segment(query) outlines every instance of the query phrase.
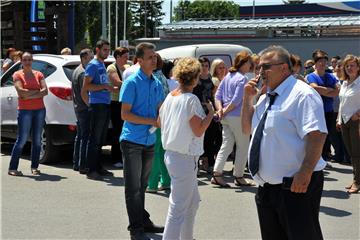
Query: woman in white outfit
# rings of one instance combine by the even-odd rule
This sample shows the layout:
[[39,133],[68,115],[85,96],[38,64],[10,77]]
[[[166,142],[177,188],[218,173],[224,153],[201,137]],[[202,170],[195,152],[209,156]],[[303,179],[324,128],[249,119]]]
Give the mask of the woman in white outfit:
[[163,240],[174,240],[181,239],[192,240],[195,215],[199,205],[200,198],[197,183],[197,162],[200,156],[203,152],[203,141],[204,133],[211,121],[214,113],[214,110],[210,102],[206,104],[209,112],[206,116],[198,98],[192,94],[193,88],[197,85],[201,69],[201,64],[197,59],[188,57],[179,60],[174,69],[173,75],[179,83],[179,87],[169,93],[160,109],[159,120],[158,120],[162,130],[162,141],[165,151],[165,161],[171,180],[171,192],[169,200],[170,203],[163,236]]
[[215,95],[215,101],[218,112],[217,113],[223,126],[222,135],[223,136],[222,145],[216,159],[211,183],[223,187],[231,187],[224,180],[222,176],[224,165],[234,146],[236,143],[236,149],[233,176],[234,174],[234,182],[236,186],[245,185],[255,185],[252,181],[247,180],[243,177],[244,173],[244,169],[247,161],[247,156],[250,136],[242,133],[240,126],[240,117],[243,95],[243,90],[244,86],[247,82],[247,77],[244,75],[249,72],[252,65],[251,55],[246,51],[242,51],[237,54],[233,65],[229,70],[229,72],[221,82]]

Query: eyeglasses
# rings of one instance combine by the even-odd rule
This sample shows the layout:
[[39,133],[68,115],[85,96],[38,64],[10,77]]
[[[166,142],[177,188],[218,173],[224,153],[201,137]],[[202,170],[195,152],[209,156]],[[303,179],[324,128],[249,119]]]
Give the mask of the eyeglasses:
[[265,72],[265,70],[269,70],[272,66],[284,64],[284,62],[279,62],[281,63],[264,63],[260,65],[258,65],[259,70],[260,69],[263,69]]
[[21,60],[24,62],[30,62],[34,60],[30,59],[25,58]]

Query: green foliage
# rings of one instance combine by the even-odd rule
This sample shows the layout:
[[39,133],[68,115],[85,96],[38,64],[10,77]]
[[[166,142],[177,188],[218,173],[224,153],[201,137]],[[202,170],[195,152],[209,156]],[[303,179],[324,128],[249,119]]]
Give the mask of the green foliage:
[[192,19],[233,19],[239,17],[240,10],[240,6],[232,1],[222,1],[200,0],[196,0],[192,2],[185,0],[181,0],[174,10],[175,14],[175,21],[178,21]]
[[165,13],[162,12],[162,6],[163,0],[149,0],[147,1],[136,0],[130,1],[131,19],[131,31],[130,36],[134,39],[144,37],[155,37],[157,32],[156,29],[157,26],[161,25],[161,21]]

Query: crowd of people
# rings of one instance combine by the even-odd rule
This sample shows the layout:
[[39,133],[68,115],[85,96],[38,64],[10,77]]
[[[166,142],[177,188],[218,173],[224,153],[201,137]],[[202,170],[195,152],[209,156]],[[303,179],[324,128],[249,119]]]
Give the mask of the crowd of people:
[[[117,48],[113,51],[115,62],[105,67],[104,60],[110,55],[110,42],[101,39],[96,44],[95,55],[91,49],[83,49],[80,53],[81,64],[73,71],[72,84],[74,108],[77,119],[77,135],[75,140],[73,158],[73,169],[93,180],[99,180],[114,174],[104,168],[101,161],[101,154],[110,121],[112,126],[111,158],[116,167],[123,168],[126,205],[131,239],[148,239],[146,232],[164,232],[163,239],[192,239],[195,217],[200,200],[196,179],[200,170],[212,175],[210,183],[222,188],[231,187],[223,178],[224,166],[229,157],[233,156],[233,176],[235,186],[259,186],[255,199],[263,239],[322,239],[319,217],[320,202],[324,178],[322,170],[327,166],[331,169],[331,161],[353,165],[353,178],[346,188],[349,193],[359,193],[360,186],[360,58],[349,54],[342,59],[338,56],[331,57],[331,66],[328,66],[329,55],[321,50],[315,50],[311,59],[305,61],[303,71],[300,57],[290,53],[281,46],[270,46],[257,55],[244,51],[238,53],[229,69],[220,57],[211,61],[205,57],[197,59],[190,57],[181,58],[171,61],[162,59],[151,42],[137,44],[133,66],[128,64],[129,50],[123,47]],[[20,53],[19,59],[23,67],[13,75],[14,83],[19,98],[18,115],[18,137],[12,152],[8,175],[21,176],[22,172],[18,170],[19,157],[30,132],[32,133],[31,173],[39,176],[40,135],[45,117],[43,98],[48,92],[43,74],[31,69],[32,53]],[[165,228],[154,224],[144,206],[146,192],[153,193],[171,189]],[[9,48],[8,57],[1,68],[4,72],[14,60],[15,51]],[[253,179],[244,178],[246,164]],[[295,219],[289,215],[297,214]]]

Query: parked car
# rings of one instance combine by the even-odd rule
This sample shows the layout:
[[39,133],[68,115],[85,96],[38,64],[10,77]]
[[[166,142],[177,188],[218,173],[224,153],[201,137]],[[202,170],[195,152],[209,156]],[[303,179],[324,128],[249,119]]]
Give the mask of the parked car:
[[224,60],[226,67],[230,67],[237,53],[243,50],[246,50],[251,53],[253,52],[250,49],[244,46],[239,45],[227,44],[197,44],[193,45],[188,45],[173,47],[168,48],[157,51],[163,59],[173,60],[177,58],[186,57],[196,57],[194,58],[204,57],[208,58],[211,62],[216,58],[220,58]]
[[[41,144],[40,163],[55,161],[62,157],[61,151],[67,146],[72,147],[76,133],[76,119],[73,106],[71,87],[71,77],[74,70],[80,63],[80,59],[79,55],[61,55],[39,54],[33,54],[33,69],[40,71],[44,74],[46,83],[48,87],[49,91],[48,95],[44,97],[44,102],[46,109],[46,123],[43,130]],[[6,72],[1,77],[1,137],[4,138],[16,139],[17,133],[17,111],[18,99],[16,91],[14,87],[12,75],[16,71],[21,69],[21,63],[17,62]],[[111,63],[115,60],[112,57],[106,60],[107,65]]]

